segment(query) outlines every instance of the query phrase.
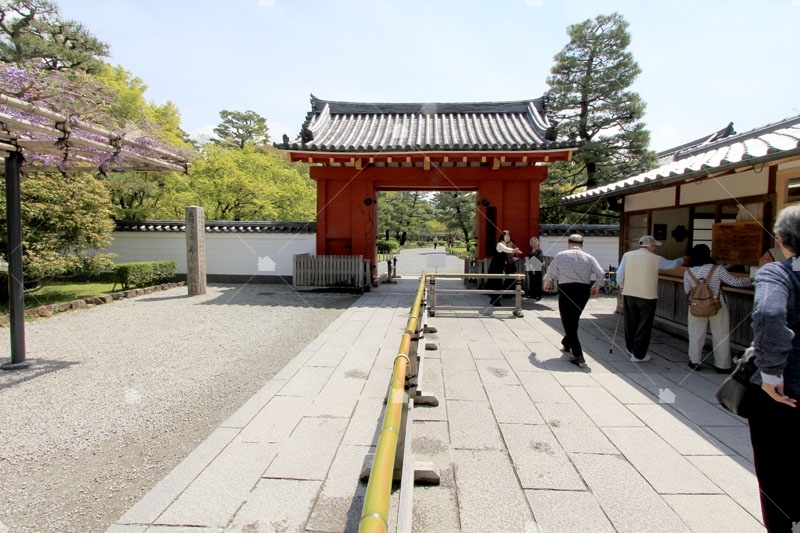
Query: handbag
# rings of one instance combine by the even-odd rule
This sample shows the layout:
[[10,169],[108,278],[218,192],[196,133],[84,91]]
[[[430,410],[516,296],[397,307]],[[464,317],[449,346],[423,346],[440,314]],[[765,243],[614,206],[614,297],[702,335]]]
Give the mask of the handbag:
[[738,416],[743,416],[741,408],[743,399],[746,393],[751,386],[750,379],[758,369],[755,363],[754,349],[751,345],[746,350],[738,362],[733,372],[725,379],[716,392],[715,396],[721,406],[730,412]]

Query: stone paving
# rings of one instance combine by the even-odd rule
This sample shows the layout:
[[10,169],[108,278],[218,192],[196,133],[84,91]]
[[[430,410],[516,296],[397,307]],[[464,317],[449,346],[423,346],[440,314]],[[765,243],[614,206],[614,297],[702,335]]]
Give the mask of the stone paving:
[[[555,297],[524,302],[524,318],[513,318],[510,305],[487,310],[488,297],[477,294],[437,295],[438,304],[475,305],[475,311],[440,312],[428,322],[439,330],[423,339],[439,348],[425,353],[422,390],[439,398],[439,406],[413,409],[412,448],[415,460],[433,462],[441,472],[440,486],[414,488],[413,530],[418,532],[715,531],[763,531],[746,423],[717,406],[712,394],[723,377],[706,368],[692,373],[686,365],[686,340],[654,331],[650,363],[633,364],[624,355],[621,329],[612,345],[617,318],[614,297],[602,295],[589,300],[580,329],[587,365],[578,369],[560,351],[561,332]],[[394,360],[417,283],[414,277],[427,263],[428,254],[444,252],[424,249],[402,253],[398,261],[399,283],[382,286],[362,296],[199,447],[107,531],[128,533],[174,531],[191,527],[191,531],[326,532],[357,531],[366,486],[357,480],[362,469],[370,464],[382,418],[382,408]],[[448,255],[444,270],[463,271],[463,262]],[[441,280],[437,283],[458,287],[460,282]]]

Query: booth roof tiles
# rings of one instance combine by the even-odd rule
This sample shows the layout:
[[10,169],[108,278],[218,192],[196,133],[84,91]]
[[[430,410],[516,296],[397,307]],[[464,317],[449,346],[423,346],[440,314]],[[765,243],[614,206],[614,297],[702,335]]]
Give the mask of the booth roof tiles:
[[311,95],[312,110],[308,115],[299,137],[291,143],[285,138],[284,143],[274,145],[284,150],[315,152],[407,152],[423,150],[434,151],[520,151],[547,150],[576,147],[577,141],[557,142],[555,128],[547,119],[546,98],[508,102],[462,103],[357,103],[320,100]]
[[562,201],[569,205],[584,203],[608,196],[617,196],[654,188],[664,185],[726,172],[742,167],[757,165],[771,161],[800,155],[800,115],[739,134],[733,133],[732,124],[709,137],[660,153],[659,157],[660,167],[617,182],[565,197]]
[[[278,222],[270,221],[252,222],[230,221],[205,221],[205,233],[316,233],[316,222]],[[185,232],[185,221],[117,221],[115,231],[130,232]]]
[[539,229],[540,236],[567,237],[572,234],[579,234],[585,237],[619,237],[619,225],[593,224],[581,224],[577,225],[563,224],[540,224]]

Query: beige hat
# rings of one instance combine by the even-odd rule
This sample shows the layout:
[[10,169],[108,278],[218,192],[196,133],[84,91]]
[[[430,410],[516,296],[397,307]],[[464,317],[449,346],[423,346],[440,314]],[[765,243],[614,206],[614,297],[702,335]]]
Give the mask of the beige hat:
[[661,242],[656,240],[653,236],[649,235],[645,235],[639,239],[638,243],[640,247],[645,247],[653,245],[657,246],[661,246],[662,244]]

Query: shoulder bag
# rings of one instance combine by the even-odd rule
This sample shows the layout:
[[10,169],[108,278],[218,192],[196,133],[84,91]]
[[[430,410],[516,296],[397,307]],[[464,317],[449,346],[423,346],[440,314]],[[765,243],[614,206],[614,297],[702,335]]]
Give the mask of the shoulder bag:
[[734,414],[740,416],[744,416],[740,410],[744,396],[748,389],[752,386],[750,380],[757,370],[754,354],[754,347],[748,347],[738,362],[734,370],[723,382],[716,392],[715,396],[722,407]]

